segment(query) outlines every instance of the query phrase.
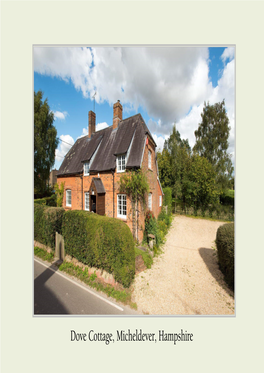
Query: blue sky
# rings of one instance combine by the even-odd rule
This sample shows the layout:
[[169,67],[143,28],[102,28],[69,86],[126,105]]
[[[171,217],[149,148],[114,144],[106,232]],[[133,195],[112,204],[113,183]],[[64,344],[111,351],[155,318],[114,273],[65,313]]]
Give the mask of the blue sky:
[[59,169],[61,163],[71,144],[79,137],[87,134],[88,120],[88,111],[94,109],[94,101],[92,97],[96,91],[95,106],[97,130],[113,124],[113,104],[119,99],[123,107],[123,119],[140,112],[151,132],[160,150],[162,150],[165,139],[170,135],[174,122],[183,138],[188,138],[191,147],[195,142],[194,132],[197,128],[199,123],[204,101],[208,101],[212,104],[225,99],[227,112],[231,128],[229,141],[230,145],[229,151],[233,156],[234,162],[235,146],[235,67],[234,60],[235,48],[231,47],[180,47],[164,47],[160,48],[130,47],[117,48],[107,47],[94,48],[82,47],[34,47],[34,90],[43,92],[55,117],[54,123],[60,140],[56,155],[55,168]]

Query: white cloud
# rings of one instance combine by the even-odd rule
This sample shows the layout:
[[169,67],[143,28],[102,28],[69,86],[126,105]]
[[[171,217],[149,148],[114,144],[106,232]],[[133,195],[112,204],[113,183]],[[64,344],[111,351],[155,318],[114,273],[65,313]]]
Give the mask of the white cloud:
[[96,89],[97,93],[95,99],[98,104],[105,101],[112,105],[117,99],[121,100],[125,110],[130,107],[136,109],[140,106],[145,108],[150,116],[159,119],[165,124],[172,121],[178,120],[189,111],[190,106],[200,103],[212,90],[212,86],[208,78],[208,69],[209,57],[208,48],[164,47],[134,48],[130,47],[118,48],[56,48],[34,47],[34,70],[39,73],[58,77],[66,81],[71,80],[77,90],[81,90],[84,96],[91,98]]
[[71,147],[74,143],[74,139],[69,135],[61,135],[60,138],[62,141],[59,142],[59,145],[55,152],[55,160],[60,163],[64,160],[63,159],[70,149]]
[[44,75],[55,76],[60,78],[67,82],[71,80],[77,90],[81,90],[85,97],[87,97],[87,92],[88,91],[94,88],[90,86],[90,80],[87,80],[89,71],[92,61],[92,54],[90,48],[76,48],[54,47],[34,47],[34,71]]
[[189,144],[192,148],[193,147],[195,143],[195,137],[194,132],[198,127],[198,125],[201,121],[201,112],[202,114],[204,104],[203,103],[198,106],[194,106],[188,114],[188,115],[184,117],[179,121],[176,124],[176,129],[180,132],[182,140],[183,139],[187,139],[189,140]]
[[157,145],[157,151],[162,151],[162,148],[163,150],[165,140],[169,137],[168,136],[162,137],[164,136],[158,136],[155,134],[153,134],[153,138]]
[[229,47],[225,49],[221,57],[221,59],[222,59],[224,63],[229,59],[229,61],[233,60],[234,59],[235,49],[234,47]]
[[82,133],[83,134],[76,139],[89,135],[88,134],[88,128],[83,128]]
[[[230,145],[230,151],[234,151],[235,142],[234,137],[234,57],[235,48],[231,47],[225,49],[221,57],[224,63],[223,73],[218,82],[218,86],[214,88],[209,78],[209,52],[207,47],[132,47],[114,48],[110,47],[98,48],[57,48],[34,47],[34,70],[39,73],[59,77],[67,82],[71,80],[76,89],[81,91],[84,97],[92,97],[95,91],[97,92],[95,99],[97,103],[107,102],[111,105],[120,98],[125,113],[133,109],[137,110],[139,106],[145,109],[151,119],[148,123],[149,128],[161,145],[164,138],[170,134],[174,122],[183,138],[188,138],[192,147],[195,141],[194,133],[201,119],[200,115],[202,111],[204,101],[214,104],[225,99],[227,112],[231,124]],[[102,129],[104,124],[97,124],[97,130]],[[88,132],[84,129],[82,137]]]
[[[221,101],[225,98],[225,105],[229,122],[230,127],[229,146],[228,152],[234,155],[235,149],[235,96],[234,98],[235,90],[235,79],[234,60],[230,61],[232,62],[227,63],[223,71],[222,77],[219,79],[218,84],[213,90],[204,100],[210,104],[214,104]],[[176,123],[176,128],[180,133],[182,138],[188,138],[190,146],[193,147],[195,143],[195,137],[194,132],[198,127],[198,126],[201,121],[201,114],[203,110],[204,104],[203,102],[198,106],[193,106],[190,112]],[[231,159],[234,160],[234,157]]]
[[55,120],[57,119],[64,120],[65,120],[66,116],[68,116],[68,113],[66,111],[62,112],[58,111],[54,111],[56,112],[53,112]]
[[[108,124],[105,122],[101,122],[103,123],[98,123],[96,126],[96,131],[99,131],[103,129],[108,127]],[[82,133],[83,134],[76,139],[89,135],[88,134],[88,128],[83,128]]]
[[108,124],[105,122],[101,122],[103,123],[98,123],[96,126],[96,131],[99,131],[108,127]]

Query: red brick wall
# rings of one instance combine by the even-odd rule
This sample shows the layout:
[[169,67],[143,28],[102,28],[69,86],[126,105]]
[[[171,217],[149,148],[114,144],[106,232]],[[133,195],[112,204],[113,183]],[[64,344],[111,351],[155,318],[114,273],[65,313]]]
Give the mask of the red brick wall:
[[[146,143],[142,163],[142,171],[146,173],[149,185],[149,189],[152,194],[152,211],[156,219],[161,211],[161,207],[159,205],[159,197],[163,195],[157,178],[157,168],[155,151],[155,147],[153,143],[149,137]],[[149,169],[148,164],[148,152],[151,151],[151,169]],[[141,224],[144,231],[144,223],[145,217],[142,213],[140,218]],[[148,196],[146,196],[147,210],[148,208]]]
[[[93,177],[97,177],[98,175],[93,175],[85,176],[75,175],[77,176],[58,177],[58,184],[65,182],[63,202],[63,207],[67,210],[80,210],[85,208],[85,200],[84,193],[89,192],[91,184]],[[114,189],[115,191],[113,196],[113,176],[111,172],[100,172],[99,175],[103,183],[106,192],[105,197],[105,215],[111,217],[117,218],[117,196],[119,193],[118,189],[119,187],[119,180],[122,173],[114,172]],[[131,202],[127,196],[127,219],[124,220],[132,231],[132,219]],[[67,208],[66,203],[66,190],[70,188],[72,192],[71,196],[72,206]],[[114,207],[113,204],[113,197],[114,199]],[[82,199],[82,194],[83,196],[83,202]],[[142,236],[143,239],[143,233]]]
[[[58,177],[58,184],[65,182],[63,202],[63,207],[67,210],[71,209],[74,210],[80,210],[85,208],[85,202],[84,193],[89,191],[93,177],[97,177],[98,175],[81,176],[77,175],[76,176]],[[152,210],[156,218],[162,209],[159,206],[159,197],[162,193],[157,178],[157,167],[155,157],[155,148],[153,143],[149,140],[145,147],[142,163],[142,170],[146,172],[152,198]],[[113,209],[114,211],[114,217],[117,218],[117,196],[119,193],[119,180],[122,173],[117,173],[115,170],[114,177],[114,197],[113,194],[113,176],[111,172],[102,172],[98,174],[103,183],[106,192],[105,197],[105,215],[113,218]],[[143,234],[145,226],[144,222],[145,218],[145,213],[142,205],[140,206],[138,230],[138,238],[140,242],[143,240]],[[132,208],[130,199],[127,196],[127,219],[124,220],[132,232]],[[66,207],[66,190],[71,189],[72,193],[71,195],[72,207]],[[152,165],[151,170],[148,169],[148,150],[151,150],[152,154],[151,165]],[[148,196],[146,196],[146,203],[148,203]],[[113,197],[114,199],[114,208],[113,205]]]

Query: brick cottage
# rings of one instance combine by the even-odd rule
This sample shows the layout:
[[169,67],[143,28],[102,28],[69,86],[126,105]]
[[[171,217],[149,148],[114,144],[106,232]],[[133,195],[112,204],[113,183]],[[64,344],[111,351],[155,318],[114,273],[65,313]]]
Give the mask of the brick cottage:
[[[161,210],[163,193],[158,175],[158,169],[156,157],[156,144],[140,113],[122,120],[122,104],[118,100],[113,107],[113,125],[102,130],[96,132],[96,116],[93,110],[89,112],[88,135],[78,139],[67,154],[58,172],[57,177],[58,184],[64,183],[63,208],[67,209],[92,211],[98,214],[116,218],[124,221],[132,231],[132,209],[130,197],[119,192],[119,182],[121,174],[130,169],[141,169],[146,174],[149,185],[148,208],[157,217]],[[136,235],[140,242],[143,238],[145,215],[144,208],[139,206],[139,223]]]

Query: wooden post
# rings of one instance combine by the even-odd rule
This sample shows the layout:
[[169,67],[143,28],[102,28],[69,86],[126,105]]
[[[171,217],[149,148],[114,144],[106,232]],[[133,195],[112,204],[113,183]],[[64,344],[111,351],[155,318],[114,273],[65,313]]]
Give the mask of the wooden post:
[[56,232],[55,243],[55,259],[61,260],[63,261],[65,257],[64,240],[62,235],[58,234],[58,232]]

